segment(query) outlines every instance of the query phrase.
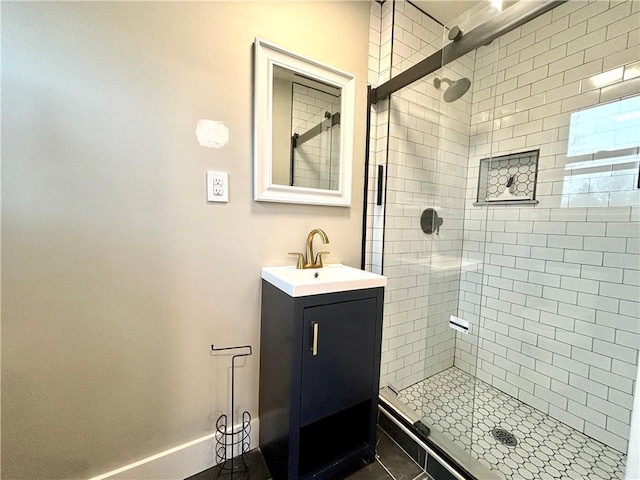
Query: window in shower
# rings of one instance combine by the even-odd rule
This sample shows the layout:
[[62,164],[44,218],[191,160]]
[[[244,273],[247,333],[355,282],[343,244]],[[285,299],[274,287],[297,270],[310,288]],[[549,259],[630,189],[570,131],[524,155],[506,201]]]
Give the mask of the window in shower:
[[591,206],[609,207],[634,206],[637,202],[636,190],[640,184],[639,176],[640,152],[640,96],[634,96],[573,112],[570,117],[567,151],[566,175],[556,191],[563,193],[563,206],[568,207],[583,206],[582,200],[589,194],[596,202]]
[[640,96],[636,96],[575,112],[571,114],[567,155],[568,157],[632,149],[640,147]]

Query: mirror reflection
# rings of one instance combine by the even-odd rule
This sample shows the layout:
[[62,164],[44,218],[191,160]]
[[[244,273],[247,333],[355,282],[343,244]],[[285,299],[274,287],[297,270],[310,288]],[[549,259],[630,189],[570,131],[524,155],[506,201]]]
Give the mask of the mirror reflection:
[[330,190],[338,190],[340,169],[340,123],[341,89],[302,75],[278,65],[273,66],[273,107],[272,180],[274,184]]

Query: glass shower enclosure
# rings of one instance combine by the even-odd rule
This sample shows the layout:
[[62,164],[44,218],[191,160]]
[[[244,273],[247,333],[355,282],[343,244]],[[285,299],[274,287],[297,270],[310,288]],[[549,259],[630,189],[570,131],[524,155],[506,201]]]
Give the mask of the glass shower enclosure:
[[372,3],[372,46],[370,134],[365,268],[387,275],[381,380],[383,402],[417,419],[426,445],[477,478],[623,478],[640,344],[640,200],[638,180],[640,137],[640,30],[638,2],[519,2],[501,12],[487,2],[457,19],[456,25],[442,25],[408,1]]

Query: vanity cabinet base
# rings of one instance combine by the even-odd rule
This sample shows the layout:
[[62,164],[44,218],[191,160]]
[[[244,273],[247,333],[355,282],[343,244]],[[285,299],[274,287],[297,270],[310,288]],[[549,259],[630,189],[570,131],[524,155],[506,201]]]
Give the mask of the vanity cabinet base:
[[291,297],[263,279],[262,302],[259,417],[260,421],[260,448],[274,479],[325,479],[354,465],[373,461],[375,454],[376,430],[382,326],[383,287],[302,297]]

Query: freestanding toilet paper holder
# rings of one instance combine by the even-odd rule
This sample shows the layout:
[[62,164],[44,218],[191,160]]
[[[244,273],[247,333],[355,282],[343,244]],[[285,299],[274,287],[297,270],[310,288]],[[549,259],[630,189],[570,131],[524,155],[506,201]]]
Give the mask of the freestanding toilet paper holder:
[[[241,412],[242,420],[241,427],[238,431],[234,431],[235,391],[235,363],[237,358],[246,357],[252,355],[252,349],[250,345],[216,348],[212,343],[211,352],[230,351],[245,351],[241,353],[233,353],[231,364],[231,404],[230,425],[226,414],[220,415],[216,422],[216,430],[215,434],[216,448],[215,446],[217,469],[216,478],[222,478],[231,480],[248,478],[249,472],[247,461],[247,456],[250,446],[251,416],[248,411]],[[238,454],[235,458],[234,453]]]

